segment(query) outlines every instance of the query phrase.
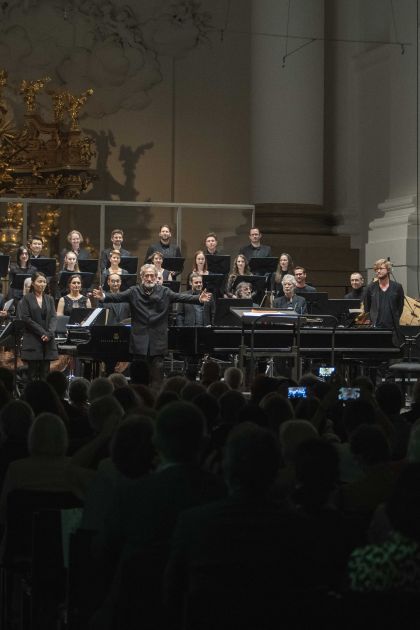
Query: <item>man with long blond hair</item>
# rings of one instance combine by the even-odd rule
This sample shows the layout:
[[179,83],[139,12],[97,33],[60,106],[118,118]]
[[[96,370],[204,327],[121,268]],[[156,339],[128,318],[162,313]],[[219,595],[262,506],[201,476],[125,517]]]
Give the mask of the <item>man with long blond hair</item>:
[[369,316],[371,323],[377,328],[388,329],[392,329],[398,334],[398,327],[404,304],[404,291],[402,285],[390,278],[392,266],[389,260],[382,258],[374,263],[373,268],[375,275],[375,280],[367,288],[364,304],[365,313],[369,312]]

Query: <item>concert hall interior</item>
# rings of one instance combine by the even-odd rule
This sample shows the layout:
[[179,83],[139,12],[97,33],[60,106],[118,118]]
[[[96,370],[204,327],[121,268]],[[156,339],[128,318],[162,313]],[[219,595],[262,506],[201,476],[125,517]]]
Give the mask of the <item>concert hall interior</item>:
[[363,615],[367,622],[405,628],[420,611],[419,446],[420,399],[419,34],[420,0],[18,0],[6,0],[0,4],[0,621],[3,628],[79,630],[183,629],[353,627]]

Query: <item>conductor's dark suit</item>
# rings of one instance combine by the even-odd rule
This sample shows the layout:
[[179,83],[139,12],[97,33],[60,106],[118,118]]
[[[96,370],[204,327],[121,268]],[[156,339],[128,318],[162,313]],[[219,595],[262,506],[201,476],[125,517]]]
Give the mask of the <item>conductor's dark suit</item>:
[[155,285],[150,295],[147,293],[142,285],[136,285],[123,292],[115,294],[106,293],[104,302],[112,302],[116,303],[125,302],[129,303],[131,314],[131,330],[129,350],[132,355],[142,355],[157,356],[166,354],[168,343],[168,314],[172,302],[199,303],[199,295],[193,295],[186,293],[175,293],[168,288],[160,285]]

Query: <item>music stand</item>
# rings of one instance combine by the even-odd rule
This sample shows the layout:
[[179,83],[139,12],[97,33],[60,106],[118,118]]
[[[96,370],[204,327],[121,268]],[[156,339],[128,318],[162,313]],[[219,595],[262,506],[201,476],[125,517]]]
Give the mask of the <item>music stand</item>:
[[349,309],[356,310],[360,310],[360,299],[342,298],[344,299],[328,299],[326,313],[332,315],[337,318],[340,324],[346,325],[346,324],[350,326],[353,322],[358,313],[351,313]]
[[249,263],[250,270],[257,275],[262,276],[273,273],[276,271],[278,263],[278,258],[274,257],[262,257],[260,258],[256,257],[254,258],[250,258]]
[[214,321],[214,326],[219,326],[240,327],[239,321],[236,315],[231,311],[231,307],[244,308],[252,308],[253,304],[253,300],[251,298],[247,299],[221,298],[217,298],[216,303]]
[[164,281],[163,284],[163,286],[165,286],[172,290],[173,292],[178,293],[179,293],[180,287],[180,282],[178,281]]
[[22,291],[23,293],[23,288],[24,282],[27,278],[31,278],[33,274],[29,273],[18,273],[14,275],[10,284],[10,288]]
[[229,274],[230,270],[231,261],[231,257],[228,255],[212,255],[206,254],[206,258],[208,270],[210,274]]
[[316,292],[303,291],[295,290],[295,294],[301,296],[306,300],[307,304],[308,314],[315,315],[319,315],[327,313],[328,293],[326,292]]
[[256,302],[260,303],[266,287],[266,276],[251,275],[253,276],[247,275],[248,276],[242,275],[244,276],[237,276],[232,286],[232,292],[234,292],[239,284],[243,282],[250,283],[252,286],[252,292]]
[[184,266],[185,258],[181,257],[163,257],[162,267],[164,269],[177,274],[182,273]]
[[206,275],[202,275],[203,285],[203,289],[205,289],[209,292],[213,294],[213,299],[215,299],[222,296],[223,294],[226,282],[226,274],[214,274],[210,273]]
[[57,267],[57,262],[55,258],[30,258],[30,264],[36,267],[37,271],[44,273],[47,278],[51,278],[55,276]]
[[6,277],[8,273],[10,260],[10,256],[6,255],[0,255],[0,276],[1,278]]
[[69,318],[67,324],[69,327],[74,326],[81,325],[86,318],[93,312],[94,308],[82,307],[77,308],[72,308],[70,312]]
[[137,274],[123,274],[125,275],[121,275],[121,291],[124,291],[137,284]]
[[61,271],[59,277],[59,281],[58,283],[59,289],[63,291],[67,289],[68,283],[71,277],[75,275],[80,276],[82,284],[82,289],[88,290],[91,288],[95,274],[87,272],[79,272]]
[[96,274],[98,269],[98,259],[86,259],[82,260],[77,260],[80,271],[90,273]]

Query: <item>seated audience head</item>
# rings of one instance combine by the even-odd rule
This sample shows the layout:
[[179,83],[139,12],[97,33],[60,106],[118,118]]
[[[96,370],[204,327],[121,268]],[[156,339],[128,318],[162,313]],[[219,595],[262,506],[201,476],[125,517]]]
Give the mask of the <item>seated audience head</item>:
[[69,390],[69,399],[71,403],[77,406],[83,406],[88,404],[88,393],[90,385],[90,382],[86,379],[82,377],[78,377],[70,381]]
[[280,426],[279,437],[280,445],[283,459],[286,464],[294,464],[296,451],[300,444],[309,439],[318,437],[318,434],[313,424],[306,420],[298,420],[294,419],[286,421]]
[[49,412],[57,415],[67,423],[68,418],[62,403],[58,395],[51,385],[45,381],[39,380],[27,383],[22,394],[21,398],[29,404],[33,410],[36,417],[43,412]]
[[275,480],[278,471],[280,460],[280,454],[277,440],[270,432],[251,423],[245,423],[234,428],[229,434],[226,444],[224,462],[224,471],[227,484],[231,492],[238,490],[259,495],[269,490]]
[[219,365],[216,361],[208,360],[203,363],[201,370],[201,381],[203,385],[207,386],[213,382],[220,380],[220,370]]
[[150,387],[146,385],[142,384],[138,384],[134,383],[135,384],[130,384],[130,386],[142,400],[144,405],[147,407],[152,408],[155,406],[155,391]]
[[280,379],[263,375],[264,374],[258,374],[251,385],[251,401],[257,405],[258,405],[264,396],[269,393],[278,391],[284,379]]
[[126,477],[133,479],[140,478],[152,470],[156,453],[153,441],[153,434],[154,432],[153,423],[150,418],[137,414],[130,414],[126,418],[117,428],[113,436],[111,443],[111,458],[117,470]]
[[125,413],[138,412],[143,406],[143,401],[139,394],[131,387],[127,385],[123,386],[113,390],[112,396],[118,401],[124,410]]
[[176,392],[167,390],[162,390],[157,397],[155,403],[155,409],[158,411],[166,405],[179,400],[179,396]]
[[122,374],[116,372],[109,375],[108,378],[112,384],[115,390],[122,387],[127,387],[128,385],[128,381],[126,377]]
[[224,371],[224,381],[231,389],[236,390],[240,390],[242,386],[244,381],[244,377],[243,372],[240,368],[231,366]]
[[410,432],[407,449],[407,460],[412,463],[420,462],[420,420],[417,420],[413,425]]
[[336,448],[331,443],[316,437],[304,441],[297,447],[294,458],[297,487],[297,491],[294,498],[307,510],[311,511],[315,509],[324,507],[327,503],[333,491],[337,488],[339,480],[339,457]]
[[114,387],[112,383],[108,378],[104,377],[96,377],[90,384],[88,392],[88,399],[90,403],[102,397],[107,396],[113,393]]
[[[236,390],[226,390],[219,398],[220,415],[223,423],[236,424],[238,421],[239,415],[241,411],[245,406],[248,403],[242,393]],[[210,387],[208,391],[210,392]]]
[[180,396],[181,392],[185,385],[189,382],[187,378],[181,375],[169,376],[162,386],[161,391],[172,391],[176,393]]
[[197,461],[204,443],[205,431],[205,419],[203,414],[196,406],[191,403],[183,401],[179,401],[167,405],[160,410],[156,419],[155,432],[155,443],[156,447],[166,462],[181,463],[185,463]]
[[358,427],[352,434],[350,438],[350,449],[356,459],[364,469],[375,465],[389,462],[391,458],[391,451],[390,446],[382,430],[378,426],[364,424]]
[[294,418],[294,412],[293,407],[289,400],[283,396],[274,392],[268,394],[260,401],[259,405],[263,410],[267,416],[268,420],[268,428],[278,437],[279,429],[282,423]]
[[192,402],[195,397],[205,392],[206,392],[206,388],[202,384],[198,382],[193,381],[191,382],[187,382],[181,391],[180,396],[181,400]]
[[212,430],[218,423],[220,418],[219,415],[220,408],[219,407],[219,402],[211,395],[206,391],[193,398],[193,403],[197,408],[201,410],[205,418],[206,422],[206,434],[210,434]]
[[34,413],[30,406],[24,401],[18,399],[16,400],[11,400],[3,406],[0,412],[0,441],[3,443],[8,440],[15,442],[23,442],[27,440],[29,430],[34,420]]
[[213,396],[218,400],[222,395],[230,390],[229,386],[224,382],[220,380],[212,383],[208,386],[207,390],[209,394]]
[[64,373],[60,371],[56,370],[57,371],[51,371],[47,376],[46,380],[49,385],[53,388],[61,400],[65,398],[67,393],[68,385],[68,381]]
[[343,408],[343,422],[347,437],[350,438],[351,434],[362,424],[367,424],[371,425],[375,423],[376,416],[375,415],[375,409],[373,405],[369,400],[358,399],[354,400],[346,401],[346,405]]
[[93,400],[88,411],[88,416],[89,422],[93,430],[96,434],[100,433],[104,426],[111,425],[111,426],[116,425],[120,422],[124,415],[124,409],[114,396],[111,394]]
[[396,383],[390,382],[386,382],[380,384],[376,389],[375,396],[380,409],[388,416],[399,414],[401,409],[403,406],[403,395],[401,389]]
[[360,387],[361,393],[365,392],[369,395],[373,395],[375,387],[373,381],[369,377],[365,376],[358,376],[353,379],[352,383],[352,387]]
[[66,454],[68,446],[68,438],[66,426],[59,416],[53,413],[40,413],[32,424],[28,436],[28,449],[31,456],[58,457],[62,457]]
[[0,381],[0,409],[8,402],[12,399],[12,395],[7,389],[3,382]]
[[295,418],[303,420],[311,420],[319,409],[320,403],[319,399],[313,396],[308,397],[299,399],[295,407]]

